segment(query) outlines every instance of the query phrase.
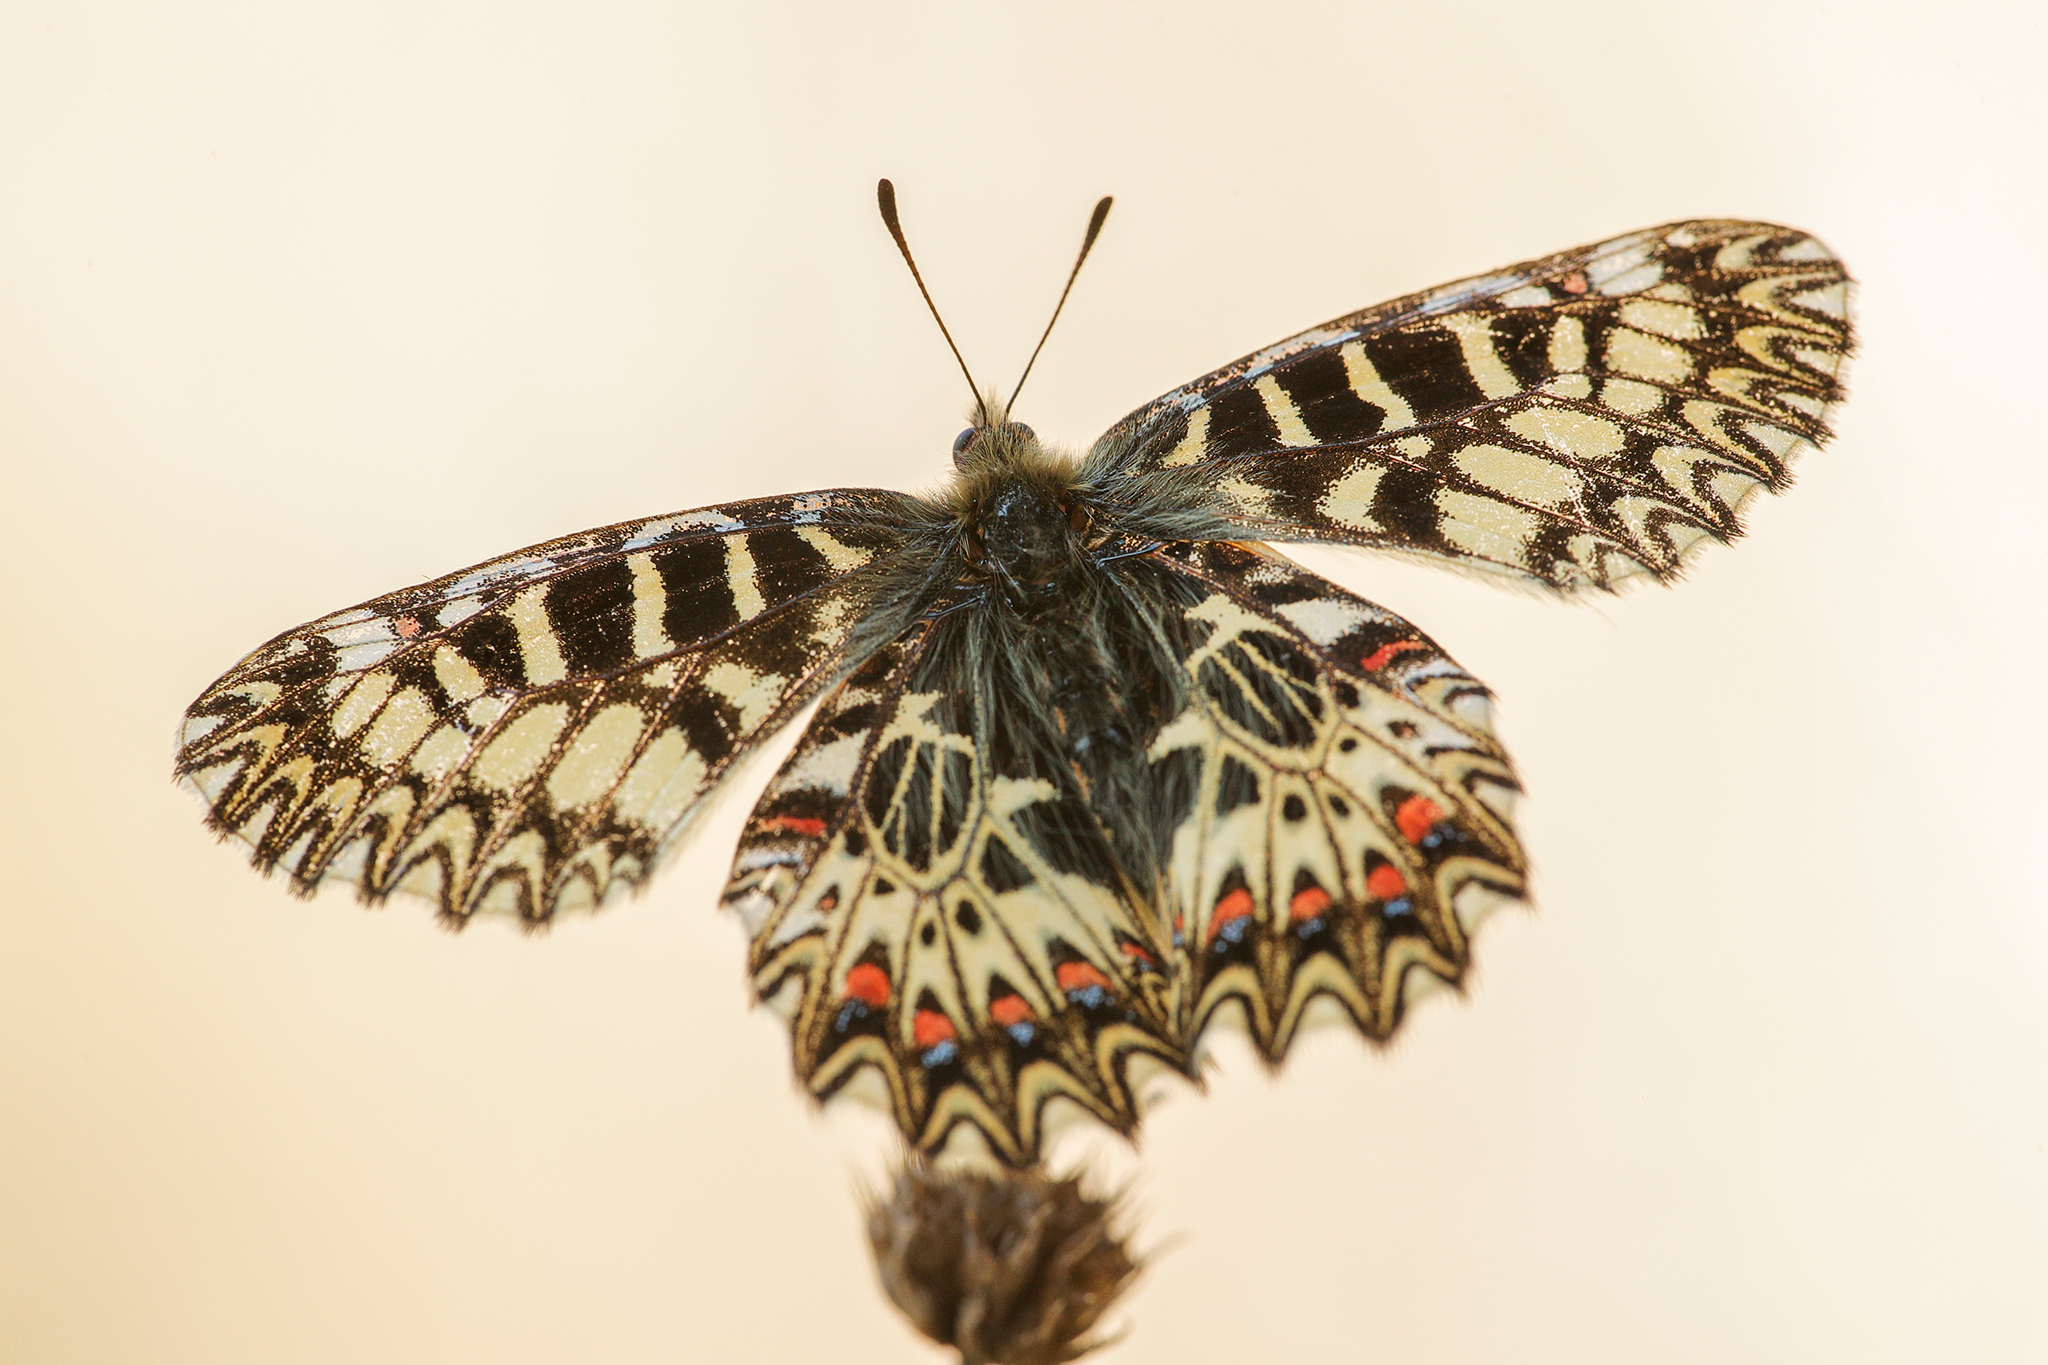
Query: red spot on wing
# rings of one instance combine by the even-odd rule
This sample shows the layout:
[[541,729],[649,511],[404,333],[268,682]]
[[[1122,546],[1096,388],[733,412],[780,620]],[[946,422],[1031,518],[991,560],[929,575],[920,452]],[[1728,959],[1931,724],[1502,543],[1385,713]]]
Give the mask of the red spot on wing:
[[393,628],[402,639],[410,640],[419,635],[422,629],[421,623],[415,616],[407,615],[396,618],[393,623]]
[[758,828],[761,833],[787,831],[810,837],[819,837],[825,833],[826,825],[822,819],[791,816],[775,816],[762,821]]
[[1144,965],[1156,968],[1158,964],[1156,958],[1142,946],[1128,939],[1124,939],[1119,942],[1120,950],[1127,956],[1136,960]]
[[1071,992],[1094,987],[1107,991],[1114,990],[1113,984],[1108,977],[1092,964],[1082,960],[1074,960],[1058,964],[1055,970],[1056,981],[1061,990]]
[[989,1007],[989,1016],[998,1026],[1006,1028],[1019,1024],[1034,1022],[1036,1018],[1035,1012],[1027,1001],[1019,995],[1011,994],[993,1000]]
[[891,984],[885,972],[878,966],[871,963],[856,964],[848,973],[845,986],[845,997],[857,1001],[871,1008],[879,1008],[887,1004],[891,995]]
[[1585,293],[1589,286],[1586,278],[1582,272],[1573,272],[1563,278],[1560,282],[1560,287],[1568,293],[1577,295]]
[[921,1051],[942,1043],[957,1039],[957,1030],[951,1019],[939,1011],[928,1009],[918,1009],[913,1018],[913,1044]]
[[1312,920],[1320,916],[1333,900],[1321,886],[1309,885],[1294,894],[1289,905],[1290,918],[1295,921]]
[[1391,865],[1383,864],[1375,868],[1368,876],[1366,884],[1369,894],[1380,901],[1391,901],[1406,896],[1408,889],[1406,880],[1400,871]]
[[1402,835],[1411,843],[1419,843],[1441,818],[1440,808],[1426,796],[1415,795],[1403,802],[1396,812],[1395,821]]
[[1389,642],[1371,654],[1361,659],[1361,666],[1368,672],[1377,671],[1385,666],[1394,658],[1402,653],[1430,648],[1425,641],[1417,639],[1403,639]]
[[1250,916],[1253,909],[1253,899],[1247,888],[1239,887],[1228,893],[1219,900],[1214,908],[1205,935],[1205,942],[1213,942],[1226,924],[1234,920]]

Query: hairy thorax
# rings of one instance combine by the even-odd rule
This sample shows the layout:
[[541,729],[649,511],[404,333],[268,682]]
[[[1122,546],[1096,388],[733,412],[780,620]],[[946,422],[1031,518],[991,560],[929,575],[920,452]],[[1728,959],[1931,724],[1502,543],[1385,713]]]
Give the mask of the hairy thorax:
[[1132,600],[1144,585],[1103,562],[1119,539],[1109,513],[1095,506],[1075,480],[1073,467],[1046,453],[1021,423],[977,428],[963,453],[959,508],[959,556],[965,581],[982,587],[981,624],[993,637],[1000,637],[1023,662],[1024,695],[1010,694],[1008,704],[1037,711],[1095,806],[1104,814],[1125,808],[1142,778],[1145,751],[1170,704],[1159,645],[1139,622],[1155,615]]
[[959,555],[968,578],[985,583],[1008,607],[1030,618],[1057,606],[1063,586],[1071,592],[1075,575],[1085,567],[1089,551],[1102,542],[1094,533],[1094,514],[1076,486],[1073,466],[1042,450],[1029,426],[1014,423],[1000,423],[963,432],[954,454],[961,473],[955,492],[960,526]]

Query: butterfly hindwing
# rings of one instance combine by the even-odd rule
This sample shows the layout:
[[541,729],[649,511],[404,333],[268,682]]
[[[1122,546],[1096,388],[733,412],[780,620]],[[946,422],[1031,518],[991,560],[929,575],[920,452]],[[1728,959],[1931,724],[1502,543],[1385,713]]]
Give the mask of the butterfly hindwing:
[[207,690],[186,714],[177,772],[207,799],[213,826],[250,844],[259,868],[282,867],[302,892],[331,877],[351,881],[373,901],[401,887],[431,896],[454,923],[489,909],[537,922],[643,880],[659,853],[733,763],[841,668],[840,646],[868,602],[877,570],[902,544],[900,495],[859,489],[748,501],[606,528],[535,547],[319,620],[267,643]]
[[1563,591],[1608,587],[1641,574],[1670,579],[1698,543],[1740,535],[1740,507],[1758,488],[1783,489],[1795,457],[1825,436],[1849,349],[1848,278],[1840,262],[1808,234],[1760,223],[1698,221],[1653,228],[1344,316],[1233,363],[1132,413],[1097,444],[1089,468],[1141,488],[1147,476],[1192,466],[1208,471],[1218,509],[1249,539],[1338,541],[1406,552]]
[[1180,949],[1177,967],[1181,1035],[1192,1043],[1225,1005],[1236,1002],[1256,1046],[1272,1061],[1282,1057],[1315,998],[1329,996],[1372,1039],[1389,1037],[1401,1020],[1404,1001],[1426,978],[1456,984],[1469,961],[1470,932],[1481,915],[1524,889],[1524,859],[1509,820],[1518,783],[1488,724],[1489,694],[1412,625],[1265,550],[1208,541],[1165,546],[1153,556],[1180,576],[1189,594],[1178,651],[1190,702],[1155,738],[1147,754],[1154,771],[1179,770],[1190,789],[1172,837],[1164,896]]
[[747,920],[757,992],[791,1017],[796,1073],[820,1099],[865,1082],[916,1146],[936,1152],[965,1123],[1005,1162],[1029,1162],[1040,1150],[1048,1101],[1062,1097],[1123,1133],[1136,1127],[1136,1091],[1150,1067],[1183,1068],[1161,934],[1120,877],[1069,770],[1040,745],[1009,742],[992,732],[1041,709],[960,672],[947,635],[964,629],[960,616],[923,621],[861,666],[828,698],[750,819],[725,897]]

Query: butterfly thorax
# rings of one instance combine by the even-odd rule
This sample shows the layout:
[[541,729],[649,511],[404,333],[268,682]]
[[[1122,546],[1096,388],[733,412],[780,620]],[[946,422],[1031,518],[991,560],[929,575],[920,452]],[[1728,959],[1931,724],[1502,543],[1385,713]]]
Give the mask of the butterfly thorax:
[[983,515],[971,522],[963,538],[963,553],[1013,608],[1028,615],[1037,615],[1056,605],[1064,581],[1073,577],[1080,564],[1080,547],[1073,523],[1085,524],[1087,510],[1076,501],[1064,506],[1059,496],[1035,484],[1020,480],[998,490]]
[[990,585],[1013,609],[1033,616],[1053,606],[1084,563],[1093,538],[1093,515],[1074,487],[1074,467],[1043,450],[1028,425],[1001,422],[966,432],[956,457],[962,476],[957,489],[960,527],[959,554],[969,577]]
[[[1037,734],[1036,743],[1055,748],[1091,805],[1101,809],[1128,798],[1142,768],[1142,750],[1159,725],[1161,663],[1118,609],[1124,598],[1113,565],[1100,560],[1115,531],[1084,494],[1073,461],[1045,449],[1026,425],[1001,421],[965,431],[955,457],[961,473],[947,498],[957,522],[957,562],[963,587],[980,589],[980,607],[959,624],[977,639],[976,654],[1005,661],[989,673],[1000,681],[989,702],[1009,715],[1002,724]],[[1118,848],[1126,873],[1142,883],[1152,854]]]

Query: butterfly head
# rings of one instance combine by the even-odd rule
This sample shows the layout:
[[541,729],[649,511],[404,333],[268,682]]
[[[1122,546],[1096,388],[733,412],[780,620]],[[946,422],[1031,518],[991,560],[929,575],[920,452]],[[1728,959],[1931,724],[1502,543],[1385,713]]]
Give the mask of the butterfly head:
[[[1009,421],[1001,415],[985,420],[981,415],[984,409],[978,405],[974,415],[975,424],[961,431],[955,438],[951,451],[956,469],[967,472],[978,466],[1013,465],[1021,461],[1031,461],[1038,452],[1038,441],[1034,430],[1027,424]],[[986,409],[1001,413],[1000,408]]]
[[968,577],[992,584],[1013,607],[1032,613],[1057,600],[1072,574],[1096,542],[1094,514],[1073,484],[1072,465],[1043,451],[1028,425],[1007,422],[967,430],[957,455],[962,467],[958,552]]

